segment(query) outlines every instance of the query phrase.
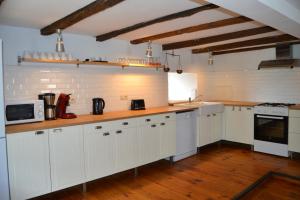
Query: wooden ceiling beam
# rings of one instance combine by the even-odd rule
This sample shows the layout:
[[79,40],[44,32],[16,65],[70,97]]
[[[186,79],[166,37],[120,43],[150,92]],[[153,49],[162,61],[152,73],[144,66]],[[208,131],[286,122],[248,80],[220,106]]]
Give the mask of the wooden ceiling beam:
[[[257,46],[255,47],[245,48],[229,50],[220,51],[212,52],[212,55],[220,55],[234,53],[244,52],[258,50],[265,49],[274,48],[279,44],[274,44],[272,45]],[[288,43],[286,44],[292,45],[296,44],[300,44],[300,41],[295,42]]]
[[259,34],[261,34],[275,31],[277,30],[273,28],[268,26],[263,26],[265,27],[260,27],[251,29],[243,30],[229,33],[212,36],[201,38],[171,43],[162,45],[163,50],[170,50],[188,47],[202,45],[212,43],[229,40],[234,39],[251,36]]
[[236,24],[248,22],[253,20],[243,16],[238,16],[240,17],[237,17],[226,19],[221,20],[198,25],[184,28],[171,31],[159,34],[146,37],[137,39],[131,41],[131,44],[138,44],[146,42],[160,39],[175,36],[180,35],[182,34],[195,32],[205,30],[222,27]]
[[40,30],[42,36],[43,35],[49,35],[55,33],[57,29],[64,29],[70,26],[75,24],[80,21],[95,14],[114,6],[119,3],[120,3],[125,0],[97,0],[80,9],[55,22],[45,27]]
[[96,39],[98,41],[103,41],[119,36],[119,35],[134,31],[135,30],[148,26],[159,23],[172,20],[179,18],[187,17],[200,12],[203,11],[212,9],[219,8],[219,6],[212,4],[208,4],[203,6],[202,6],[172,14],[157,18],[149,21],[143,22],[127,27],[117,30],[113,31],[103,34],[97,36]]
[[299,39],[295,37],[287,34],[283,34],[283,35],[274,36],[266,37],[255,39],[248,40],[237,42],[224,44],[206,47],[205,48],[193,49],[192,52],[194,54],[210,52],[226,50],[238,48],[254,46],[259,45],[269,44],[273,43],[286,42],[296,40],[298,40]]

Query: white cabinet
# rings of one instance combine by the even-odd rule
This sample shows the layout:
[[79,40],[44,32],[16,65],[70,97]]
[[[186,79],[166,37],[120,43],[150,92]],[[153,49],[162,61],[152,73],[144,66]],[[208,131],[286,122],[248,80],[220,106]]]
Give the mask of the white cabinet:
[[300,153],[300,111],[298,110],[291,110],[289,114],[289,126],[288,143],[288,147],[289,151],[297,152]]
[[174,156],[176,153],[176,119],[175,117],[170,120],[166,119],[159,123],[160,143],[160,158],[166,158],[172,156]]
[[85,161],[85,165],[87,181],[90,181],[96,179],[113,174],[115,170],[116,161],[115,140],[115,136],[112,129],[110,122],[100,123],[94,124],[84,125],[84,143]]
[[50,157],[51,169],[52,192],[58,190],[79,184],[85,182],[84,158],[83,139],[83,133],[82,126],[72,126],[66,127],[53,129],[49,130]]
[[138,139],[137,128],[125,128],[114,131],[116,135],[115,134],[116,154],[116,168],[117,172],[118,172],[130,169],[138,166],[139,157],[138,150]]
[[225,138],[226,140],[241,143],[249,144],[253,145],[254,135],[254,116],[253,109],[252,107],[232,106],[226,106],[225,109]]
[[214,114],[200,115],[198,118],[199,122],[198,133],[198,146],[201,147],[218,141],[221,140],[222,134],[222,113],[212,113]]
[[139,127],[139,133],[138,131],[139,137],[138,136],[139,142],[139,164],[142,165],[150,163],[156,161],[160,159],[160,133],[159,131],[160,127],[156,124],[149,124]]
[[8,160],[11,198],[13,200],[19,200],[28,199],[33,197],[38,196],[51,192],[51,186],[49,156],[49,149],[48,130],[37,131],[27,132],[12,134],[7,135]]

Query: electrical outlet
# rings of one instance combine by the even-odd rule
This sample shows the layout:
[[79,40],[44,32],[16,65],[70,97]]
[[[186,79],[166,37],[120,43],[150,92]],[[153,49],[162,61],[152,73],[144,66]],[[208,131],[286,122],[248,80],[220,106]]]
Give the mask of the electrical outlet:
[[128,100],[128,95],[121,95],[120,98],[120,100]]

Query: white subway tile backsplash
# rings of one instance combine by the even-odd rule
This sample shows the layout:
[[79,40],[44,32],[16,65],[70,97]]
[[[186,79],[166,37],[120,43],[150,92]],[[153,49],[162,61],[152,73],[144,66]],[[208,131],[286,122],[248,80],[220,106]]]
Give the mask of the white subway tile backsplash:
[[[31,66],[24,67],[14,66],[5,66],[5,100],[8,101],[18,99],[36,99],[39,93],[52,92],[56,93],[58,98],[58,93],[72,93],[72,99],[71,106],[67,109],[78,114],[87,114],[91,112],[92,104],[92,98],[99,97],[105,99],[106,103],[105,111],[125,110],[129,108],[131,99],[138,98],[144,98],[146,102],[147,107],[165,106],[168,102],[167,95],[167,75],[166,73],[143,69],[141,70],[133,70],[129,69],[123,70],[115,70],[91,68],[65,68],[62,66],[59,68]],[[129,100],[120,100],[120,95],[127,95]]]

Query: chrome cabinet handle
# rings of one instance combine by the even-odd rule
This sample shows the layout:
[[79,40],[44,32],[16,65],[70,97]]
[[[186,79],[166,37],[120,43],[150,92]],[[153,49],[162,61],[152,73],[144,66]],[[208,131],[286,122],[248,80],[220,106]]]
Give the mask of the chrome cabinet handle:
[[232,111],[236,110],[235,109],[235,106],[232,106]]
[[130,123],[127,122],[123,122],[123,125],[128,125]]
[[216,114],[213,114],[213,116],[216,116]]
[[251,107],[247,107],[247,110],[252,110],[252,108]]
[[162,126],[163,126],[166,124],[164,123],[159,124]]
[[157,126],[154,124],[150,126],[153,128]]
[[207,117],[208,117],[212,116],[208,114]]
[[111,134],[109,132],[105,132],[104,134],[103,132],[103,136],[109,136]]
[[98,129],[102,129],[102,126],[96,126],[95,129],[100,130]]
[[152,120],[150,119],[146,119],[147,122],[150,122]]
[[167,119],[171,117],[169,116],[165,116],[166,119],[167,117]]
[[36,130],[35,135],[40,135],[46,133],[43,131],[37,131]]
[[61,132],[62,132],[62,129],[60,128],[55,129],[53,131],[54,133]]
[[115,132],[118,134],[121,134],[122,132],[123,131],[119,130]]

